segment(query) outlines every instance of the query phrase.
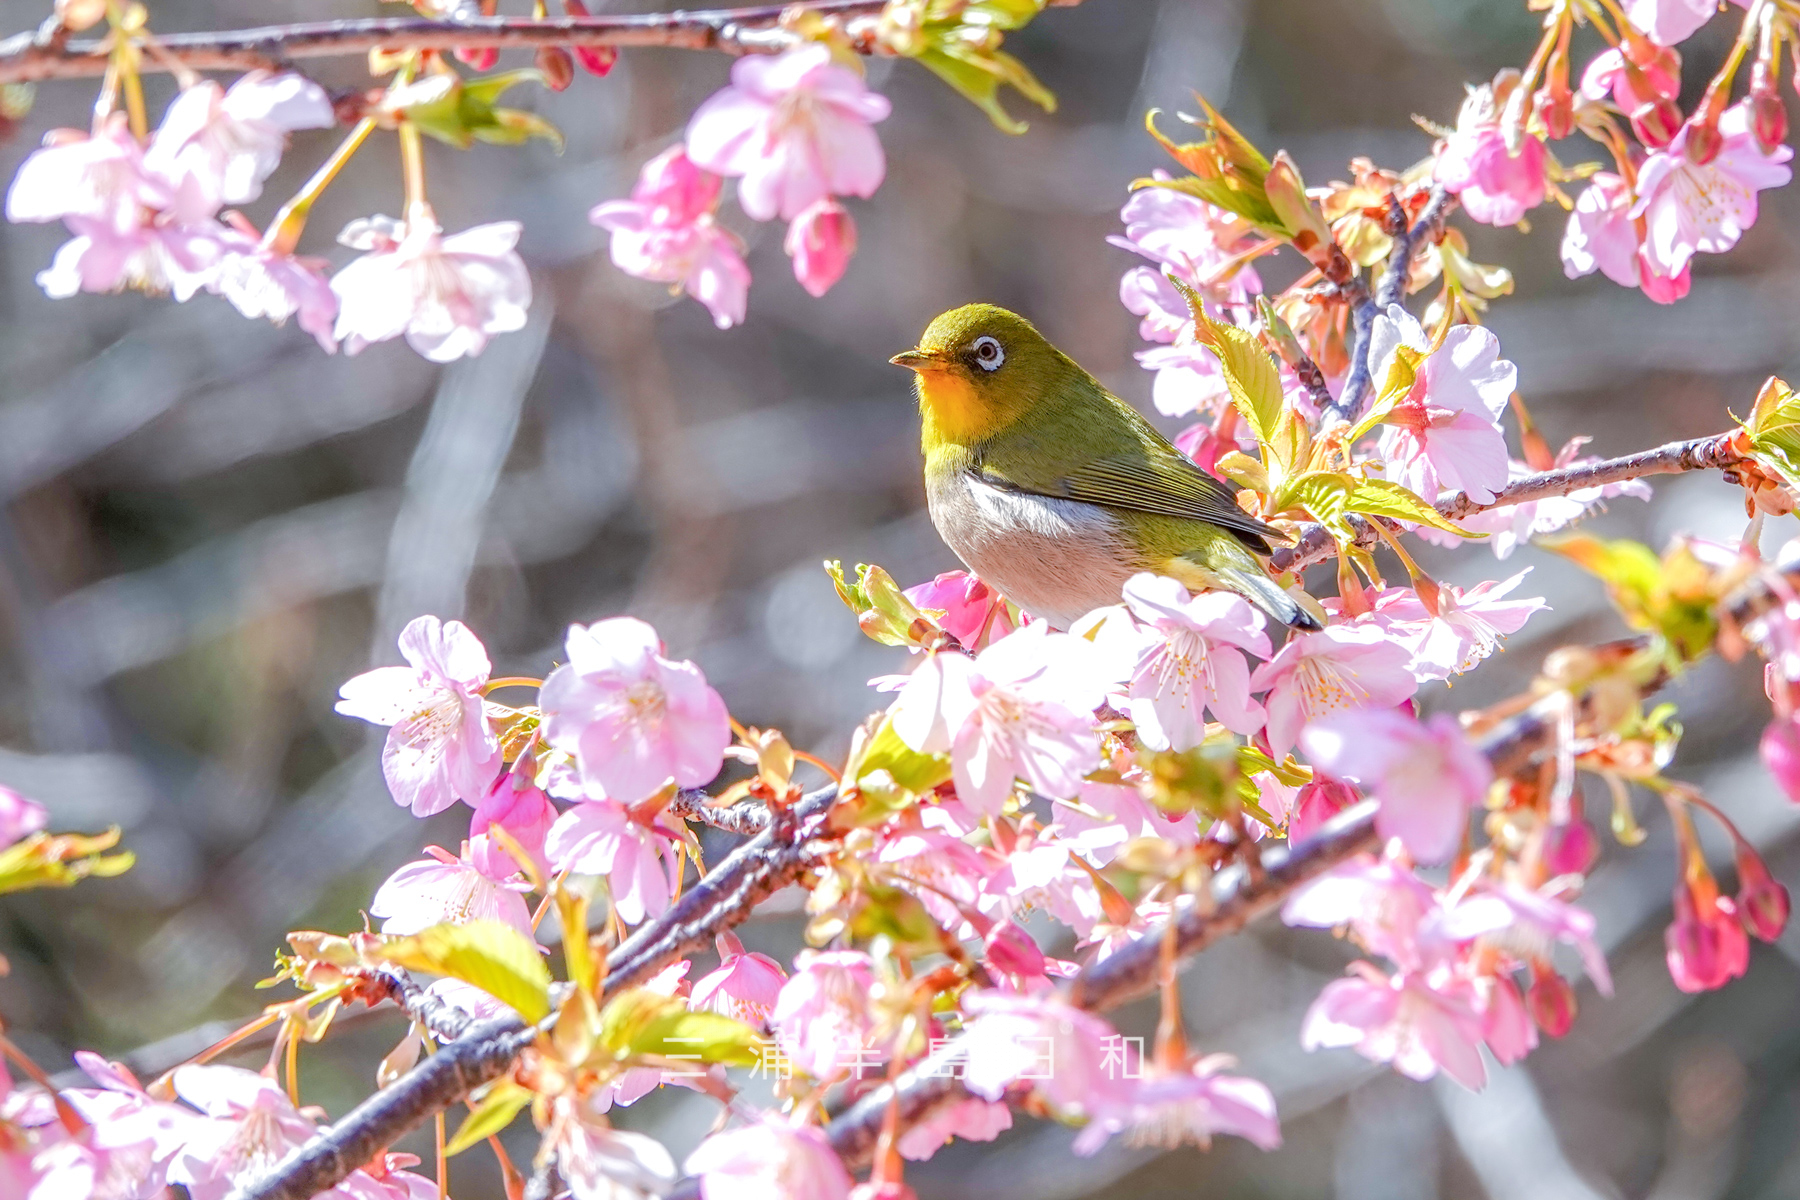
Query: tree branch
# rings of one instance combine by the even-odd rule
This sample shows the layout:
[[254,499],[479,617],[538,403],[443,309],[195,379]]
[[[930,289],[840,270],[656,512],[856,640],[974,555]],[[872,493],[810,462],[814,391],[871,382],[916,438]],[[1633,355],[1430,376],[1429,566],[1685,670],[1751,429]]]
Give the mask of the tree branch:
[[[736,9],[536,19],[473,16],[453,19],[418,17],[355,18],[243,29],[154,35],[159,52],[141,57],[141,72],[168,72],[176,63],[196,71],[230,71],[278,67],[296,59],[360,55],[377,48],[450,50],[457,48],[531,49],[549,46],[665,47],[741,54],[784,50],[797,38],[779,24],[789,7],[845,17],[879,14],[885,0],[811,0],[801,5],[763,5]],[[0,84],[104,75],[110,60],[110,39],[66,40],[31,30],[0,40]],[[873,38],[864,38],[858,48],[873,49]]]
[[[1438,511],[1453,520],[1490,510],[1647,476],[1710,469],[1727,469],[1746,460],[1737,449],[1734,432],[1676,442],[1617,458],[1542,472],[1515,480],[1487,502],[1477,502],[1464,491],[1436,503]],[[1293,545],[1278,549],[1270,559],[1277,571],[1300,569],[1331,556],[1334,546],[1332,536],[1322,525],[1310,523],[1302,527]],[[1381,539],[1362,517],[1350,518],[1358,533],[1355,544],[1374,547]]]
[[[504,1075],[518,1058],[556,1019],[554,1013],[538,1026],[527,1026],[517,1016],[478,1022],[390,1086],[377,1092],[255,1180],[233,1191],[230,1200],[305,1200],[331,1188],[412,1129],[481,1086]],[[644,925],[610,954],[604,990],[608,995],[645,979],[680,956],[709,945],[716,933],[740,923],[759,901],[796,879],[818,852],[811,840],[824,831],[826,816],[838,793],[832,786],[810,794],[718,864],[660,917]]]

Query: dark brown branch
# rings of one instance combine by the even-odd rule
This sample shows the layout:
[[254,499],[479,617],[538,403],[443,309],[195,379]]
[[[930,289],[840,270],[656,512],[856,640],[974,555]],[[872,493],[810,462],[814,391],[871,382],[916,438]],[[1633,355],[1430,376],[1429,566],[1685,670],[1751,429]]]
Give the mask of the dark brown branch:
[[[1711,469],[1727,469],[1745,460],[1736,448],[1735,432],[1670,443],[1626,456],[1542,472],[1515,480],[1488,502],[1477,502],[1464,492],[1436,503],[1437,510],[1454,521],[1480,512],[1546,498],[1569,495],[1573,492],[1652,475]],[[1293,545],[1277,550],[1270,561],[1279,572],[1302,568],[1332,555],[1334,540],[1321,524],[1305,525]],[[1379,544],[1379,537],[1361,518],[1351,518],[1358,531],[1357,544],[1365,547]]]
[[696,789],[681,789],[668,810],[675,815],[700,822],[714,828],[744,836],[753,836],[766,828],[769,821],[769,810],[762,804],[750,801],[727,806],[715,806],[709,793]]
[[[514,1016],[476,1023],[389,1087],[380,1090],[257,1179],[233,1191],[230,1200],[305,1200],[331,1188],[402,1136],[478,1087],[502,1076],[541,1033]],[[837,789],[829,787],[804,798],[770,827],[741,846],[692,887],[662,916],[644,925],[610,954],[605,985],[608,994],[642,981],[682,955],[709,945],[716,934],[741,922],[758,902],[798,877],[817,852],[810,841],[822,832]],[[556,1019],[553,1013],[543,1024],[544,1030]]]
[[[538,48],[550,46],[667,47],[741,54],[785,49],[796,40],[779,22],[790,6],[844,18],[881,12],[884,0],[811,0],[799,6],[773,5],[683,12],[534,19],[477,16],[457,19],[416,17],[355,18],[233,30],[175,33],[155,37],[161,53],[143,56],[140,69],[147,72],[167,71],[176,63],[199,72],[277,67],[298,59],[365,54],[372,49]],[[0,84],[104,75],[109,60],[108,41],[101,39],[63,41],[32,30],[0,40]]]

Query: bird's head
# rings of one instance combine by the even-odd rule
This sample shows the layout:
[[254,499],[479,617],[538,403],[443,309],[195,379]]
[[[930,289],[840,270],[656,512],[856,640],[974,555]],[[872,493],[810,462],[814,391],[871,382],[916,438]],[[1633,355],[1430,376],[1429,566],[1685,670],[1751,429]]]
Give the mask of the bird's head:
[[976,303],[950,310],[929,323],[916,348],[894,356],[890,361],[915,372],[927,443],[939,440],[962,443],[979,441],[1020,419],[1053,388],[1060,376],[1075,365],[1057,350],[1026,319],[995,305]]

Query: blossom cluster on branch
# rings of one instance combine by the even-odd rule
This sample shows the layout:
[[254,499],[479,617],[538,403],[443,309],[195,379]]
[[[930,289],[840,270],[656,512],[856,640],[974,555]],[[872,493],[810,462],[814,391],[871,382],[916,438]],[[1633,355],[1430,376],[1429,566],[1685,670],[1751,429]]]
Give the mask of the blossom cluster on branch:
[[[1757,192],[1789,181],[1778,53],[1800,36],[1791,0],[1744,0],[1735,47],[1692,113],[1680,112],[1680,43],[1714,13],[1687,0],[1534,0],[1544,33],[1528,64],[1473,90],[1426,160],[1398,171],[1355,159],[1349,181],[1309,188],[1286,152],[1267,156],[1202,99],[1185,144],[1146,124],[1178,168],[1133,181],[1114,244],[1138,257],[1120,280],[1159,411],[1192,421],[1175,444],[1293,546],[1272,562],[1310,631],[1281,633],[1240,597],[1141,572],[1110,602],[1059,629],[965,571],[902,588],[880,567],[826,567],[861,630],[906,655],[870,685],[884,700],[833,762],[737,721],[701,671],[630,615],[573,626],[546,678],[497,677],[478,634],[457,621],[418,616],[398,639],[403,660],[345,682],[337,711],[386,730],[380,765],[393,801],[420,817],[466,806],[467,838],[400,866],[369,896],[363,931],[294,931],[271,983],[297,988],[232,1037],[147,1085],[91,1054],[79,1060],[96,1087],[58,1090],[6,1040],[0,1048],[28,1079],[0,1074],[0,1182],[29,1197],[337,1198],[411,1200],[444,1192],[446,1158],[488,1143],[516,1194],[631,1200],[696,1188],[705,1199],[905,1200],[905,1169],[954,1139],[993,1140],[1022,1113],[1081,1125],[1074,1151],[1240,1137],[1269,1150],[1282,1141],[1274,1095],[1216,1048],[1191,1046],[1178,996],[1181,960],[1266,907],[1293,926],[1341,931],[1361,956],[1316,998],[1294,1036],[1309,1050],[1349,1049],[1418,1080],[1442,1073],[1469,1087],[1575,1025],[1580,978],[1606,997],[1614,986],[1581,892],[1608,830],[1625,847],[1639,843],[1638,796],[1660,800],[1677,834],[1667,968],[1687,992],[1721,987],[1786,926],[1789,894],[1721,810],[1670,772],[1681,726],[1660,685],[1707,654],[1762,653],[1772,711],[1761,753],[1787,796],[1800,803],[1800,564],[1758,555],[1764,521],[1791,513],[1800,476],[1800,395],[1772,378],[1729,433],[1612,460],[1547,444],[1530,419],[1520,373],[1481,317],[1513,284],[1505,267],[1474,262],[1450,215],[1510,226],[1549,202],[1570,211],[1563,261],[1672,303],[1686,293],[1694,255],[1727,251],[1755,220]],[[402,337],[430,359],[453,360],[524,324],[531,290],[511,223],[443,235],[425,195],[423,144],[555,138],[539,117],[495,104],[508,87],[612,66],[595,45],[541,46],[534,72],[497,72],[493,45],[385,47],[372,64],[393,80],[359,106],[349,139],[261,233],[228,206],[256,201],[291,131],[333,123],[339,109],[298,73],[251,72],[227,87],[192,75],[152,134],[136,77],[161,52],[139,9],[67,0],[64,28],[109,21],[111,63],[92,130],[54,133],[12,182],[10,219],[65,223],[72,237],[39,280],[51,295],[121,288],[223,296],[247,315],[296,320],[329,349]],[[998,89],[1053,102],[1000,39],[1039,13],[1040,0],[894,0],[758,13],[730,80],[644,168],[631,195],[594,208],[620,269],[693,295],[723,328],[744,320],[751,274],[721,210],[727,177],[747,218],[788,222],[785,246],[800,284],[822,296],[847,270],[856,234],[844,200],[872,195],[887,171],[877,129],[891,105],[864,84],[859,54],[915,57],[1015,132]],[[1525,694],[1473,712],[1440,711],[1437,685],[1476,669],[1546,606],[1521,572],[1457,588],[1419,567],[1413,538],[1451,547],[1486,539],[1499,559],[1536,540],[1594,575],[1634,637],[1552,653]],[[1644,474],[1716,468],[1745,495],[1746,534],[1728,544],[1678,537],[1664,550],[1567,531],[1606,498],[1649,495]],[[327,1126],[299,1095],[298,1056],[349,1005],[395,1003],[407,1021],[371,1099]],[[406,217],[358,220],[340,239],[366,253],[331,277],[295,252],[311,202],[376,130],[400,140]],[[0,891],[123,869],[110,839],[47,835],[31,802],[0,794]],[[720,1121],[687,1159],[613,1123],[614,1111],[673,1085],[716,1101]],[[746,950],[733,931],[766,897],[804,883],[807,948],[786,963]],[[1100,1010],[1145,990],[1163,1001],[1154,1037],[1126,1035]],[[434,1182],[386,1147],[434,1118],[443,1139]],[[1716,821],[1735,845],[1735,888],[1713,874],[1695,829]],[[276,1044],[262,1072],[210,1062],[270,1026]],[[528,1169],[516,1168],[495,1136],[527,1115],[540,1140]],[[1296,282],[1269,296],[1255,264],[1277,253],[1305,262]],[[1565,165],[1550,148],[1581,132],[1612,162]],[[695,823],[746,838],[707,870]],[[1583,775],[1605,781],[1612,811],[1587,812]],[[1604,45],[1575,72],[1576,36]],[[1330,589],[1305,571],[1335,557]]]

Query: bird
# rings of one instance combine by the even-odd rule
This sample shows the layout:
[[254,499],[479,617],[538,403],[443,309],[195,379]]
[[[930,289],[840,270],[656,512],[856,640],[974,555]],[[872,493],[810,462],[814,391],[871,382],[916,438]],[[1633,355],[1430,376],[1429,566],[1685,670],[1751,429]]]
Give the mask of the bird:
[[1233,491],[1182,454],[1140,414],[1047,340],[1027,319],[993,304],[971,303],[945,312],[930,323],[916,345],[889,360],[915,372],[929,513],[939,535],[971,571],[1026,610],[1064,631],[1091,610],[1120,603],[1124,583],[1140,571],[1170,576],[1192,591],[1217,588],[1243,597],[1281,624],[1302,632],[1319,630],[1322,622],[1273,581],[1262,561],[1286,535],[1239,508]]

